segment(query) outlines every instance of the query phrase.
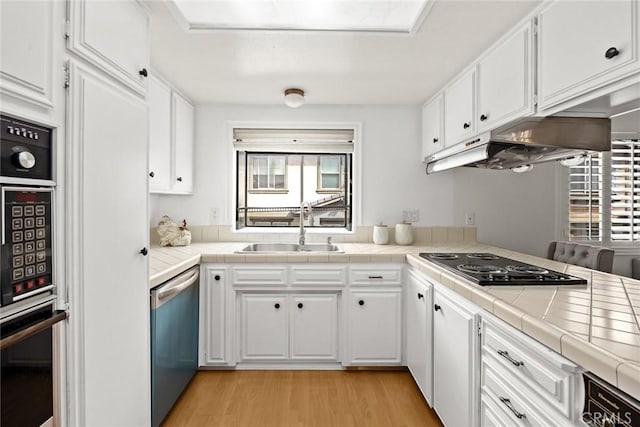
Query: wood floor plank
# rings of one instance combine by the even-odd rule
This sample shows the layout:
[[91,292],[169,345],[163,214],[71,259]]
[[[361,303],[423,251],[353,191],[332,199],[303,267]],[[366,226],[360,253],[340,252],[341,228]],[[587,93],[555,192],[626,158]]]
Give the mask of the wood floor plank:
[[442,427],[440,421],[426,403],[408,372],[388,371],[243,371],[199,371],[163,423],[164,427],[325,427],[329,426],[352,427],[422,426],[429,427]]

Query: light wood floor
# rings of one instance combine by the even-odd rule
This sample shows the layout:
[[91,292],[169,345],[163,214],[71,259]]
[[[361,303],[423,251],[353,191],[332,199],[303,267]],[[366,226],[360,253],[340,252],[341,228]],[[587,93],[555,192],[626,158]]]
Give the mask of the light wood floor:
[[394,371],[199,371],[167,417],[162,426],[232,426],[263,427],[308,426],[319,427],[332,426],[347,427],[408,426],[442,427],[442,425],[433,411],[429,408],[408,371]]

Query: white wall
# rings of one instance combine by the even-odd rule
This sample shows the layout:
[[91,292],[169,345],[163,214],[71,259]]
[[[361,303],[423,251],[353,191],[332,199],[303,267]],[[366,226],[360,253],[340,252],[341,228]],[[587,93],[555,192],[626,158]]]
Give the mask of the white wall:
[[[453,185],[452,172],[444,172],[436,175],[426,176],[424,166],[420,161],[420,106],[318,106],[308,105],[296,110],[278,106],[228,106],[208,105],[196,107],[196,130],[194,196],[151,195],[150,226],[156,225],[162,215],[167,214],[177,221],[186,218],[188,223],[196,225],[219,224],[231,224],[233,220],[232,212],[232,146],[227,130],[227,121],[298,123],[362,123],[361,151],[361,220],[355,224],[371,225],[380,221],[390,225],[399,222],[402,208],[419,208],[420,218],[418,225],[453,225]],[[218,208],[218,218],[214,222],[211,213],[212,208]]]
[[555,178],[556,164],[536,164],[531,172],[519,174],[508,171],[499,171],[474,168],[456,168],[454,178],[454,209],[457,224],[464,224],[465,214],[469,212],[475,213],[475,221],[478,231],[478,240],[492,245],[538,256],[545,257],[547,247],[550,241],[555,240],[556,214],[556,182]]

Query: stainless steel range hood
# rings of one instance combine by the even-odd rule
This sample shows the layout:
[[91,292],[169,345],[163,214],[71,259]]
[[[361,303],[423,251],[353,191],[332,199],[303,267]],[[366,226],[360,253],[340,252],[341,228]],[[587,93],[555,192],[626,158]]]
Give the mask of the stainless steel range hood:
[[609,118],[559,117],[530,117],[501,127],[436,153],[427,158],[427,174],[459,166],[504,170],[526,165],[558,160],[580,156],[596,151],[609,151],[611,144],[611,126]]

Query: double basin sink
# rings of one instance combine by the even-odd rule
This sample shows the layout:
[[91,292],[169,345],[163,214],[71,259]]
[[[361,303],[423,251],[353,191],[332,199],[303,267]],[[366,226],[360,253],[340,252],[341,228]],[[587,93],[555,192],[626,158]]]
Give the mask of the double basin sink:
[[308,252],[327,252],[340,253],[345,252],[335,244],[327,243],[318,243],[304,244],[302,245],[294,243],[252,243],[235,253],[285,253]]

